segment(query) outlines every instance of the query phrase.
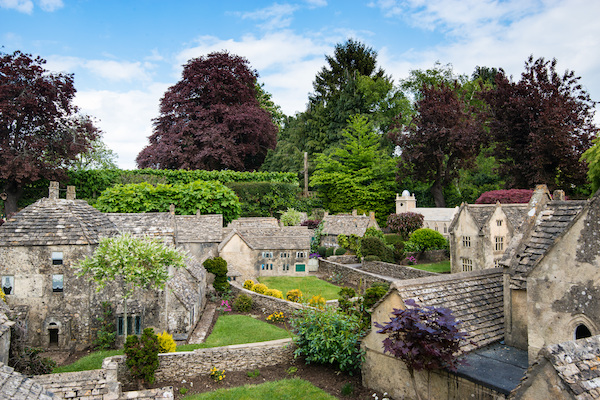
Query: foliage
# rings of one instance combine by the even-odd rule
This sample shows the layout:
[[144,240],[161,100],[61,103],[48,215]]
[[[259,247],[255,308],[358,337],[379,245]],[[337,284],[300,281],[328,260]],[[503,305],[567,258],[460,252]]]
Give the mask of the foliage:
[[268,289],[268,288],[265,284],[259,283],[255,285],[254,285],[252,289],[252,291],[253,291],[260,294],[265,294]]
[[327,247],[325,246],[319,246],[317,249],[318,254],[322,257],[326,257],[327,249]]
[[159,353],[164,353],[175,352],[176,350],[176,343],[174,340],[172,335],[165,331],[163,331],[163,333],[157,335],[158,342],[159,346]]
[[248,290],[252,290],[252,288],[254,285],[255,284],[253,280],[245,280],[243,284],[243,288]]
[[293,206],[297,203],[297,197],[299,189],[297,184],[290,183],[268,182],[239,182],[235,183],[228,183],[227,186],[235,192],[239,199],[241,204],[241,215],[245,217],[264,216],[277,216],[285,210]]
[[325,307],[326,301],[324,297],[320,295],[314,295],[309,299],[308,304],[309,306],[314,307],[320,309],[324,309]]
[[149,384],[153,384],[155,379],[154,375],[159,363],[159,342],[157,337],[152,328],[145,328],[140,339],[135,335],[128,335],[125,344],[126,364],[130,371],[131,376],[135,379],[144,381]]
[[225,370],[220,370],[215,367],[212,367],[209,374],[211,378],[212,379],[216,382],[218,382],[222,381],[225,377]]
[[161,100],[159,117],[154,120],[154,132],[149,138],[150,144],[140,152],[136,160],[140,168],[147,167],[169,169],[199,169],[218,170],[227,169],[249,171],[258,169],[263,162],[268,150],[275,148],[278,128],[271,120],[271,114],[262,108],[257,98],[258,92],[256,88],[257,72],[250,69],[247,59],[225,52],[220,52],[189,60],[184,67],[181,80],[169,88]]
[[381,258],[379,256],[373,255],[367,255],[369,256],[366,256],[362,259],[366,262],[379,261],[381,261]]
[[382,231],[381,230],[374,227],[370,227],[366,229],[364,234],[363,237],[374,237],[384,240],[384,235]]
[[99,136],[90,143],[90,149],[86,152],[78,154],[69,169],[74,171],[85,170],[89,170],[93,169],[97,170],[106,169],[112,169],[110,170],[118,169],[117,163],[118,156],[115,152],[106,146]]
[[286,319],[285,314],[284,316],[283,312],[275,312],[267,316],[266,320],[270,322],[277,323],[284,322]]
[[288,208],[287,211],[282,214],[281,215],[280,220],[283,224],[285,226],[296,226],[300,225],[301,219],[302,216],[300,212],[292,208]]
[[337,241],[340,246],[358,255],[360,247],[361,238],[353,233],[349,236],[343,234],[337,235]]
[[370,308],[386,294],[389,289],[389,283],[380,283],[376,282],[370,287],[366,290],[363,296],[364,301],[364,305],[366,308]]
[[342,247],[339,247],[335,249],[335,254],[336,256],[343,255],[346,253],[346,249]]
[[252,308],[253,304],[253,300],[250,296],[243,294],[239,294],[234,301],[233,307],[236,311],[243,312],[249,312]]
[[283,299],[283,295],[281,291],[276,289],[267,289],[264,294],[268,296],[273,297],[280,299]]
[[7,196],[4,206],[6,216],[17,211],[17,203],[23,192],[25,185],[42,178],[55,179],[64,177],[66,170],[78,154],[88,151],[99,133],[89,118],[78,113],[78,109],[73,103],[76,91],[73,84],[74,78],[72,74],[52,73],[43,68],[46,60],[17,51],[12,54],[0,53],[0,159],[0,188]]
[[332,247],[328,247],[326,248],[325,257],[329,257],[333,255],[334,253],[334,248]]
[[303,226],[307,226],[308,229],[316,229],[319,225],[321,222],[321,220],[317,220],[310,219],[302,221],[300,225]]
[[301,301],[303,296],[302,292],[298,289],[291,289],[293,290],[289,290],[286,294],[286,299],[289,301],[295,302],[299,302]]
[[260,376],[260,371],[257,369],[255,369],[255,370],[247,372],[247,376],[250,378],[255,378],[259,376]]
[[383,325],[375,323],[376,327],[380,328],[377,332],[388,336],[383,341],[384,351],[405,362],[410,370],[432,370],[446,368],[455,371],[459,361],[457,356],[460,352],[460,343],[467,335],[459,330],[459,324],[449,309],[426,306],[421,306],[412,299],[405,300],[406,309],[393,309],[391,320]]
[[567,70],[561,76],[556,70],[557,63],[556,59],[547,62],[544,58],[535,59],[531,55],[525,63],[525,69],[518,82],[513,82],[502,69],[495,77],[495,87],[482,92],[481,97],[488,105],[487,114],[489,130],[495,141],[494,153],[500,165],[500,173],[506,181],[508,188],[531,188],[540,183],[546,183],[550,189],[559,188],[567,189],[584,183],[587,170],[584,160],[580,160],[582,155],[591,145],[591,140],[599,132],[594,123],[595,103],[580,83],[580,78],[572,71]]
[[229,290],[230,285],[227,279],[227,272],[228,272],[226,260],[220,257],[216,257],[207,259],[203,262],[203,266],[206,268],[207,272],[214,274],[215,276],[213,284],[214,289],[218,292],[225,292]]
[[366,236],[361,239],[361,253],[363,257],[372,256],[377,256],[381,260],[385,262],[392,263],[394,262],[394,254],[392,249],[386,245],[384,241],[378,237],[370,236],[372,237]]
[[497,201],[503,204],[522,203],[528,203],[534,191],[529,189],[510,189],[508,190],[499,190],[489,191],[482,194],[475,202],[477,204],[495,204]]
[[420,228],[412,233],[410,237],[409,242],[417,246],[419,251],[423,251],[447,248],[448,244],[447,241],[442,234],[434,230],[426,228]]
[[324,310],[304,309],[296,312],[290,321],[295,333],[294,341],[297,347],[295,351],[295,356],[304,356],[307,363],[333,364],[342,371],[347,371],[351,373],[359,369],[363,359],[363,354],[359,346],[359,340],[363,337],[365,332],[361,327],[356,316],[339,313],[329,307]]
[[593,141],[593,146],[591,147],[582,154],[581,160],[587,162],[589,169],[588,167],[587,177],[592,186],[592,193],[596,193],[600,187],[600,136],[597,136]]
[[195,215],[199,209],[201,214],[222,214],[225,224],[240,216],[240,206],[238,198],[233,191],[219,182],[213,181],[195,181],[188,184],[159,184],[155,186],[145,183],[122,185],[117,185],[104,191],[97,201],[95,207],[103,212],[135,213],[144,212],[165,212],[169,211],[170,204],[176,204],[176,213],[186,215]]
[[105,301],[101,303],[102,310],[102,314],[98,317],[96,319],[100,326],[96,332],[96,337],[93,342],[92,345],[95,350],[107,350],[115,348],[116,336],[116,329],[114,311],[111,303]]
[[443,188],[457,178],[459,169],[472,166],[481,146],[486,143],[487,136],[474,116],[475,108],[462,99],[459,93],[462,89],[456,80],[453,84],[441,82],[437,85],[422,85],[421,96],[416,103],[416,115],[408,126],[399,126],[390,133],[393,142],[401,148],[402,153],[399,165],[399,176],[409,176],[415,179],[432,182],[431,191],[437,207],[445,207]]
[[50,373],[56,365],[54,361],[47,357],[41,357],[40,355],[44,350],[40,348],[30,347],[26,345],[27,337],[27,322],[21,319],[16,319],[14,324],[11,328],[10,339],[9,358],[8,362],[9,366],[14,368],[18,372],[28,375],[37,375]]
[[333,213],[346,212],[353,209],[359,209],[369,211],[375,211],[379,223],[384,224],[383,216],[388,215],[392,209],[395,190],[394,169],[395,160],[381,149],[380,139],[365,116],[355,115],[348,120],[348,127],[342,131],[343,143],[329,153],[323,153],[318,156],[315,170],[311,177],[310,184],[316,187],[325,207]]
[[313,235],[311,238],[310,245],[310,249],[311,253],[318,253],[318,247],[320,246],[322,235],[323,237],[323,221],[321,221],[315,230],[314,229]]
[[414,231],[418,229],[423,227],[424,217],[422,214],[413,212],[406,212],[398,214],[391,214],[388,216],[387,225],[390,230],[394,232],[398,233],[403,240],[407,240],[410,234]]

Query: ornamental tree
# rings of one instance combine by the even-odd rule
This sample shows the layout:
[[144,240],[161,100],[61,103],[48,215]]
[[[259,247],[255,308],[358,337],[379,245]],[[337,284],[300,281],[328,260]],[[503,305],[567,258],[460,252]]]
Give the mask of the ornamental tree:
[[550,188],[567,188],[584,183],[587,167],[581,156],[591,145],[591,141],[598,131],[593,122],[595,103],[579,82],[580,78],[572,71],[567,70],[563,75],[556,72],[556,59],[547,62],[543,57],[535,60],[531,55],[525,64],[525,69],[518,82],[514,82],[501,70],[495,77],[495,85],[493,89],[482,92],[481,96],[487,103],[489,107],[487,114],[489,129],[495,143],[495,155],[500,164],[500,171],[506,181],[509,188],[533,187],[537,184],[544,183]]
[[403,239],[403,240],[407,240],[410,234],[414,231],[423,227],[424,220],[424,216],[422,214],[413,212],[403,212],[405,213],[393,214],[389,214],[387,221],[388,227],[391,231],[399,234]]
[[181,250],[166,245],[158,239],[152,238],[138,238],[128,234],[107,238],[102,238],[98,246],[91,257],[85,257],[78,265],[79,270],[78,275],[85,276],[90,280],[96,282],[98,292],[111,282],[120,282],[123,294],[124,324],[124,334],[127,338],[127,300],[132,296],[136,289],[163,289],[169,276],[169,267],[178,268],[185,267],[186,254]]
[[477,204],[495,204],[497,201],[503,204],[520,203],[528,203],[533,195],[534,191],[530,189],[510,189],[508,190],[497,190],[485,192],[481,194],[479,198],[474,202]]
[[404,362],[407,366],[417,398],[421,398],[418,391],[413,371],[445,369],[455,371],[460,362],[459,356],[461,352],[459,343],[468,335],[459,330],[459,323],[449,309],[441,307],[421,306],[412,299],[407,299],[405,303],[407,307],[403,309],[393,309],[391,320],[382,325],[376,322],[373,324],[380,329],[376,332],[387,336],[383,341],[384,353],[388,353]]
[[98,131],[87,117],[81,115],[73,104],[75,93],[72,74],[52,73],[44,68],[45,60],[17,51],[12,54],[0,54],[0,159],[0,189],[6,194],[5,207],[6,214],[17,212],[17,203],[26,184],[43,178],[50,179],[63,179],[70,164],[79,154],[87,152],[98,135]]
[[260,105],[257,95],[264,101],[265,95],[258,88],[256,71],[250,69],[249,63],[245,58],[224,52],[220,52],[189,60],[184,67],[181,80],[168,89],[161,100],[159,117],[154,120],[154,132],[149,138],[150,144],[139,153],[136,160],[139,168],[176,169],[201,169],[214,170],[229,169],[241,171],[250,171],[258,169],[263,162],[268,150],[275,148],[278,128],[272,121],[271,114]]

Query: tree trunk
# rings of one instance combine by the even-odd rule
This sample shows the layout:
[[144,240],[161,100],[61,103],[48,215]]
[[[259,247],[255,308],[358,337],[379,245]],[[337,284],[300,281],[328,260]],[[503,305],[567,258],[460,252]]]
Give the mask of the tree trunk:
[[443,188],[442,184],[440,180],[435,180],[430,190],[433,196],[436,207],[446,207],[446,205],[443,193]]
[[124,298],[124,309],[123,307],[124,313],[124,318],[123,316],[124,324],[124,336],[125,340],[127,340],[128,332],[127,307],[127,298]]
[[414,369],[410,367],[408,367],[408,369],[411,379],[412,384],[415,391],[416,396],[417,400],[421,400],[421,396],[420,395],[417,387],[416,382],[414,375]]
[[8,181],[3,191],[6,193],[6,199],[4,202],[4,212],[7,218],[18,211],[18,207],[17,204],[23,193],[23,189],[21,185],[14,181]]

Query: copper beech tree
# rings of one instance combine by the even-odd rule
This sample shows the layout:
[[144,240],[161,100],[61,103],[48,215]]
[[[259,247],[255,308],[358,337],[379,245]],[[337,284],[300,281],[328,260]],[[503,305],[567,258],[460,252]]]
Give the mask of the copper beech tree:
[[244,58],[224,52],[219,52],[190,60],[184,67],[181,80],[168,89],[161,100],[159,117],[154,120],[154,132],[149,138],[150,144],[139,153],[136,160],[139,168],[180,169],[201,169],[212,170],[229,169],[241,171],[250,171],[258,169],[263,162],[268,150],[275,148],[278,128],[272,121],[270,113],[261,107],[257,98],[258,92],[256,83],[257,75],[256,71],[250,69],[248,61]]
[[8,215],[17,211],[17,203],[26,184],[43,178],[52,179],[60,178],[78,154],[87,152],[91,147],[92,141],[99,137],[99,133],[88,118],[78,113],[78,109],[73,104],[75,93],[72,74],[51,73],[44,68],[45,60],[17,51],[12,54],[0,54],[0,188],[5,199],[5,213]]

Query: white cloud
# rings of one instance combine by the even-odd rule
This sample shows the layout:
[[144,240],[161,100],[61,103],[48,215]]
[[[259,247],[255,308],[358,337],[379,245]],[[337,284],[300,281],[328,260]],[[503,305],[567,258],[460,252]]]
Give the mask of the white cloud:
[[7,9],[13,9],[19,12],[31,14],[33,10],[33,2],[30,0],[0,0],[0,7]]
[[64,5],[62,0],[39,0],[40,8],[45,11],[50,12],[52,12],[63,7]]
[[57,56],[50,56],[47,60],[47,69],[52,71],[61,72],[78,72],[78,70],[84,70],[90,73],[97,78],[114,82],[150,81],[151,77],[150,71],[154,69],[155,65],[149,62],[135,62],[107,60],[87,60],[75,57]]
[[244,19],[261,20],[266,22],[257,26],[263,29],[270,30],[285,28],[291,24],[293,14],[299,7],[295,5],[276,3],[268,7],[252,12],[240,13],[241,18]]
[[305,1],[308,5],[310,8],[314,8],[327,6],[327,0],[305,0]]

